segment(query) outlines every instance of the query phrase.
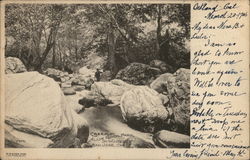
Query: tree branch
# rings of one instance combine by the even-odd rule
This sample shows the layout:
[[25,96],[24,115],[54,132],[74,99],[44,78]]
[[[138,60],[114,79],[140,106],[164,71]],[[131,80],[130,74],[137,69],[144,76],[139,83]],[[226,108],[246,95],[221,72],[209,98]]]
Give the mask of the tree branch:
[[105,13],[106,12],[107,15],[112,19],[113,19],[113,21],[115,24],[117,29],[121,35],[126,41],[130,42],[130,40],[123,34],[122,30],[119,26],[119,25],[116,20],[114,16],[111,14],[110,15],[108,11],[105,11],[105,9],[104,10],[100,4],[98,4],[98,8],[99,8]]

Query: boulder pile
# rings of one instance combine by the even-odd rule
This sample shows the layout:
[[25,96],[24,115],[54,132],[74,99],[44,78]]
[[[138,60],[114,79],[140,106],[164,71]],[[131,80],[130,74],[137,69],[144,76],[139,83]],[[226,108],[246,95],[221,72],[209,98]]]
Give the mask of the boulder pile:
[[52,78],[59,84],[63,91],[65,95],[70,95],[75,94],[75,91],[80,91],[84,89],[90,89],[91,86],[94,82],[94,75],[95,71],[93,70],[88,69],[85,67],[83,67],[79,69],[79,73],[77,73],[69,74],[68,72],[64,72],[56,69],[50,68],[44,71],[44,74]]
[[190,133],[189,127],[190,129],[190,71],[189,69],[179,68],[174,74],[166,73],[161,75],[150,84],[150,87],[155,90],[159,93],[161,93],[167,96],[169,101],[166,105],[166,108],[170,108],[173,112],[172,117],[173,126],[175,131],[186,134]]

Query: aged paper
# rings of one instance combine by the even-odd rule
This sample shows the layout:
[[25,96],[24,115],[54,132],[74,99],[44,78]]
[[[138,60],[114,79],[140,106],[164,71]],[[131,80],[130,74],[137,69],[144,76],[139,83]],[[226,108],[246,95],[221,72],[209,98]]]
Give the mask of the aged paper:
[[[200,159],[204,160],[211,159],[215,160],[234,159],[240,159],[245,160],[249,159],[249,1],[245,0],[233,1],[1,1],[1,93],[1,159],[109,159],[157,159],[161,160],[174,159]],[[119,128],[120,134],[115,135],[99,132],[90,132],[89,140],[96,142],[101,142],[100,146],[96,145],[89,148],[63,148],[57,147],[53,148],[33,147],[6,147],[6,128],[9,127],[11,119],[5,118],[13,114],[7,111],[5,102],[9,103],[5,96],[8,89],[11,90],[14,86],[23,87],[17,85],[18,81],[6,82],[5,65],[5,45],[6,41],[5,34],[5,13],[6,5],[16,4],[20,5],[24,3],[28,4],[33,3],[48,4],[55,3],[68,5],[73,4],[79,4],[83,5],[90,4],[141,4],[183,4],[190,5],[190,96],[190,127],[189,146],[187,147],[182,143],[186,137],[180,140],[181,147],[175,147],[173,148],[155,144],[156,148],[144,147],[126,148],[119,146],[120,142],[110,142],[104,138],[107,145],[101,145],[104,143],[101,138],[109,136],[116,136],[126,138],[127,134],[137,133],[137,131],[123,133],[124,127]],[[26,139],[20,139],[15,143],[33,145],[26,136]],[[148,134],[138,134],[141,138],[153,143],[156,141],[149,138]],[[47,144],[48,139],[42,140],[34,138],[34,144],[37,143]],[[17,128],[18,132],[23,130],[16,125],[12,125]],[[82,115],[88,116],[85,111]],[[23,133],[18,133],[21,138]],[[41,136],[43,133],[37,132]],[[11,101],[16,99],[12,97]]]

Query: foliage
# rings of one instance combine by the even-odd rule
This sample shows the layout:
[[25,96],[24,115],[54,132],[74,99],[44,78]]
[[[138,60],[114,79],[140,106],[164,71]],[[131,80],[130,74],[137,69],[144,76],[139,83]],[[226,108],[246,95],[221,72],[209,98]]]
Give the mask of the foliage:
[[96,53],[102,57],[108,57],[107,64],[104,69],[110,69],[114,75],[122,68],[133,62],[149,63],[152,59],[160,59],[171,65],[176,69],[182,67],[189,67],[189,50],[188,45],[190,33],[190,4],[84,4],[80,5],[38,4],[8,4],[6,7],[6,19],[5,23],[6,29],[6,56],[10,56],[19,57],[24,63],[29,70],[41,70],[42,68],[52,67],[62,69],[68,69],[75,70],[77,67],[85,65],[85,62],[89,55]]

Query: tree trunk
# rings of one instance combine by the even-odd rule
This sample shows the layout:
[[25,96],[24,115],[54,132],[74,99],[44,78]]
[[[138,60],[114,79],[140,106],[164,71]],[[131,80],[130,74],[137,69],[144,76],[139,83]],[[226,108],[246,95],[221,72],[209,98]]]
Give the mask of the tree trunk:
[[111,22],[109,26],[108,37],[108,56],[109,68],[111,72],[113,77],[116,75],[117,71],[116,61],[115,56],[115,45],[116,39],[113,26]]
[[44,62],[45,61],[47,56],[54,45],[55,45],[56,37],[63,15],[62,9],[58,15],[58,11],[53,8],[52,9],[52,21],[51,26],[48,37],[47,38],[46,43],[46,47],[44,51],[43,51],[41,55],[40,54],[40,44],[42,33],[42,28],[40,28],[38,36],[37,36],[38,38],[34,41],[36,45],[35,46],[38,51],[39,49],[39,52],[37,52],[38,56],[38,59],[35,66],[35,70],[39,72],[43,71],[42,70],[42,66]]
[[5,51],[7,51],[8,43],[7,37],[5,37]]
[[160,56],[160,48],[161,38],[162,22],[162,6],[160,3],[158,6],[157,21],[157,29],[156,33],[157,31],[156,44],[156,58],[159,58]]
[[78,60],[78,54],[77,41],[77,31],[75,31],[75,53],[76,63]]
[[59,65],[61,71],[63,69],[62,64],[62,55],[60,45],[58,45],[58,49],[59,57]]
[[55,68],[56,64],[55,65],[56,61],[55,63],[56,56],[55,53],[55,45],[53,45],[52,59],[52,68]]
[[52,47],[53,47],[54,43],[50,44],[48,44],[45,50],[42,55],[43,56],[39,58],[38,62],[35,67],[35,70],[39,72],[43,71],[42,70],[42,66],[44,62],[45,61],[48,54]]

